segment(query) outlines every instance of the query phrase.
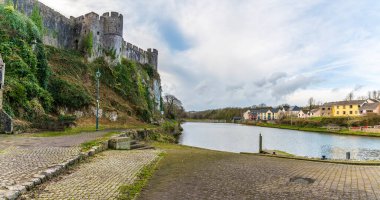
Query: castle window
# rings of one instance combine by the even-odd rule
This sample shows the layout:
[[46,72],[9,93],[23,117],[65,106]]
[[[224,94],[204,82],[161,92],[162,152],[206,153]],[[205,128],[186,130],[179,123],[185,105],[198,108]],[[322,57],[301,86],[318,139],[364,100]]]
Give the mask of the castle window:
[[97,35],[99,35],[100,34],[98,30]]
[[86,35],[86,31],[85,29],[85,33]]

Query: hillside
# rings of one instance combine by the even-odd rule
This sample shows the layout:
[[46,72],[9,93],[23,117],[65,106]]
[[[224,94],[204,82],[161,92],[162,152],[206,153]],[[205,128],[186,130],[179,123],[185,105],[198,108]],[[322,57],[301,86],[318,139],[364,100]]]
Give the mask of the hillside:
[[201,111],[186,112],[186,117],[190,119],[198,119],[217,120],[224,120],[229,121],[234,117],[241,117],[243,114],[248,108],[235,108],[232,107],[228,108],[216,109]]
[[24,126],[38,128],[45,128],[43,124],[47,121],[52,121],[74,115],[78,123],[84,123],[89,120],[93,123],[96,101],[96,87],[95,73],[98,69],[101,73],[100,82],[100,104],[103,120],[118,123],[137,120],[147,122],[158,119],[160,107],[155,98],[153,88],[154,81],[161,82],[158,72],[148,64],[141,64],[123,59],[121,63],[115,66],[110,66],[104,57],[99,58],[92,62],[87,62],[83,53],[72,50],[64,50],[44,45],[42,41],[43,28],[38,14],[27,17],[17,11],[11,6],[0,5],[0,52],[6,66],[4,97],[4,110],[18,122]]

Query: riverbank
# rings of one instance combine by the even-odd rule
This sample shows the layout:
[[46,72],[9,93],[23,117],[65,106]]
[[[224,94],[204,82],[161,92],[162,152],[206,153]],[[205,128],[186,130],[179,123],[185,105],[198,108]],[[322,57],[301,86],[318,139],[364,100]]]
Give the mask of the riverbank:
[[[379,178],[379,174],[375,173],[378,167],[372,166],[358,166],[326,163],[289,159],[285,159],[263,156],[239,154],[215,151],[171,144],[154,143],[154,146],[165,151],[166,155],[159,163],[156,171],[137,199],[252,199],[372,199],[376,199],[375,191],[370,188],[378,188],[377,183],[373,181]],[[354,177],[356,181],[351,181]]]
[[250,123],[239,123],[243,125],[254,126],[282,129],[294,130],[312,132],[327,133],[331,134],[344,135],[363,136],[374,137],[380,137],[380,133],[365,132],[357,131],[342,130],[336,131],[331,131],[326,128],[316,127],[303,127],[297,126],[276,124],[266,123],[254,123],[256,124]]

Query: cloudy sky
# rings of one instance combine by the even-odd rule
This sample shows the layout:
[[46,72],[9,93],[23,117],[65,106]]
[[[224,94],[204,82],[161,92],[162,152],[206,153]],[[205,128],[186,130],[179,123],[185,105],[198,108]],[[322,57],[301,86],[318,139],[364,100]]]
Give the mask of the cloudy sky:
[[159,68],[164,92],[173,94],[182,100],[186,110],[199,110],[232,106],[247,106],[263,103],[274,105],[285,103],[301,105],[305,105],[310,96],[321,102],[341,100],[350,92],[354,91],[356,96],[365,96],[368,90],[380,89],[380,1],[375,0],[260,0],[109,0],[39,0],[67,16],[78,16],[94,10],[99,14],[109,11],[116,11],[124,14],[124,36],[126,40],[144,49],[153,47],[159,49]]

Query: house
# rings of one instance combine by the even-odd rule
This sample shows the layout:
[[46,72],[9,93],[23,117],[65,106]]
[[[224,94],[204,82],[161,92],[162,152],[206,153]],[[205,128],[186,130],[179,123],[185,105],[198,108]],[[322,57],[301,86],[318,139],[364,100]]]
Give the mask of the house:
[[309,116],[309,111],[307,110],[300,110],[298,113],[298,118],[308,118]]
[[246,120],[252,120],[251,117],[253,116],[251,114],[251,110],[247,110],[247,111],[243,113],[243,119]]
[[372,113],[376,114],[380,114],[380,102],[375,102],[377,103],[366,103],[361,106],[360,110],[360,114],[362,115],[366,115]]
[[312,117],[310,118],[315,117],[320,117],[321,115],[321,108],[315,108],[317,109],[312,109],[309,113],[309,117]]
[[291,106],[286,112],[288,116],[298,116],[299,111],[301,111],[301,108],[297,106]]
[[334,103],[335,102],[328,102],[330,103],[326,103],[321,106],[320,111],[320,116],[325,117],[331,117],[332,115],[332,107]]
[[232,122],[235,123],[239,122],[243,119],[240,117],[236,116],[232,118]]
[[279,118],[279,113],[280,109],[278,108],[273,108],[275,109],[271,109],[271,110],[273,114],[273,119],[271,120],[278,120]]
[[272,111],[272,109],[268,109],[265,113],[266,117],[266,120],[274,120],[274,115]]
[[[333,102],[331,106],[331,112],[332,116],[336,117],[347,116],[359,116],[360,114],[360,109],[366,102],[367,104],[367,100],[353,100],[349,101],[345,101]],[[369,101],[373,103],[373,101],[370,101],[369,99]]]

